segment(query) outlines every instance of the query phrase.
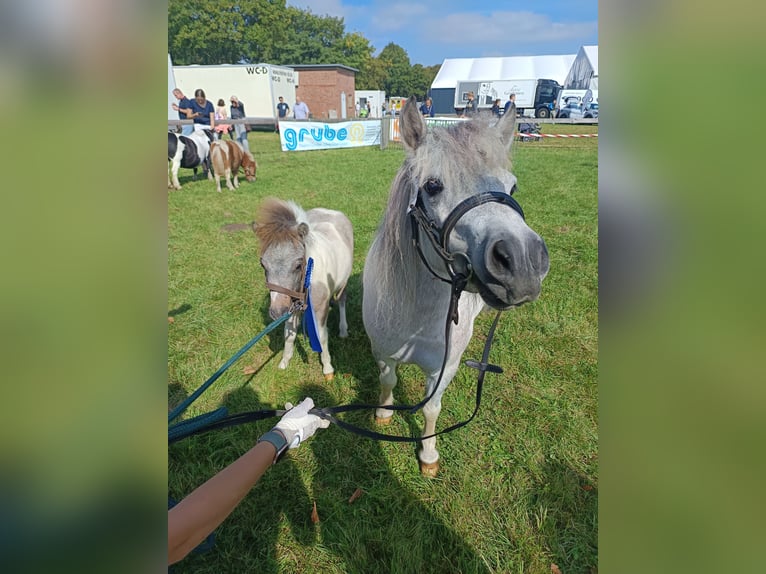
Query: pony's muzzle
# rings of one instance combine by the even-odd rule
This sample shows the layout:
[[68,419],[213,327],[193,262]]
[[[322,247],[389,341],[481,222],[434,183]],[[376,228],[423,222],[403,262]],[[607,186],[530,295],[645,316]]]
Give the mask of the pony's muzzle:
[[288,295],[272,292],[270,294],[270,301],[269,314],[273,321],[275,320],[291,310],[292,304],[292,300]]
[[544,241],[535,234],[523,240],[519,240],[515,238],[505,238],[495,241],[486,251],[485,262],[487,274],[486,286],[502,301],[510,305],[514,305],[534,300],[538,297],[541,291],[541,284],[549,269],[549,260],[547,248]]

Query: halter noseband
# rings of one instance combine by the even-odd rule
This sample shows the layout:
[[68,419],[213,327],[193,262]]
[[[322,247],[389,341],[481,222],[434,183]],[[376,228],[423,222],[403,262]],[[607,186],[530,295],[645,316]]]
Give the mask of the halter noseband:
[[[291,299],[290,313],[300,312],[306,310],[307,284],[307,260],[305,257],[302,262],[300,287],[301,285],[301,291],[296,291],[267,281],[265,284],[269,290],[289,296]],[[310,270],[308,272],[310,275]]]

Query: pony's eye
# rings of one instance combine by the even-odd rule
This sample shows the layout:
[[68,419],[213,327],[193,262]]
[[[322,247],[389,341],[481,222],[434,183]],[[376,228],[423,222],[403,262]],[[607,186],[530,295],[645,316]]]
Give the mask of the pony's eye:
[[509,195],[513,195],[517,190],[517,186],[518,185],[514,184],[509,193]]
[[298,262],[295,267],[295,269],[296,271],[301,270],[302,266],[302,262]]
[[427,180],[423,186],[423,189],[430,195],[435,195],[443,190],[443,185],[441,181],[437,179],[431,179]]

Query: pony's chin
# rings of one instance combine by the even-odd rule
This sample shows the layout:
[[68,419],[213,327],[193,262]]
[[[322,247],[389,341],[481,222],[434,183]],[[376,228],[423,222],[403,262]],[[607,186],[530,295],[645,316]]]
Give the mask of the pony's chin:
[[502,311],[522,305],[525,303],[533,301],[535,298],[524,297],[517,301],[510,301],[506,298],[500,298],[487,286],[483,284],[479,284],[477,290],[483,301],[490,307],[495,310]]

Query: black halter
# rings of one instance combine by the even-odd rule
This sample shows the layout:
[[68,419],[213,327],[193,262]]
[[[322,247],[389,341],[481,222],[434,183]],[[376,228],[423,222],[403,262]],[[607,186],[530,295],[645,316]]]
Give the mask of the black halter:
[[[450,212],[440,229],[436,223],[427,213],[422,198],[422,190],[418,190],[415,203],[410,205],[409,212],[412,229],[413,243],[423,263],[436,278],[452,285],[452,292],[449,316],[456,325],[458,321],[457,302],[473,272],[469,257],[463,252],[451,253],[448,248],[449,236],[460,218],[472,209],[486,203],[495,202],[507,205],[513,209],[524,219],[523,210],[518,202],[508,193],[492,191],[480,193],[463,200]],[[420,232],[421,228],[434,250],[446,265],[449,279],[444,278],[431,267],[422,251],[420,240]]]

